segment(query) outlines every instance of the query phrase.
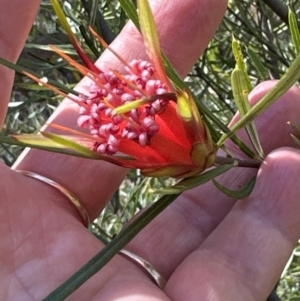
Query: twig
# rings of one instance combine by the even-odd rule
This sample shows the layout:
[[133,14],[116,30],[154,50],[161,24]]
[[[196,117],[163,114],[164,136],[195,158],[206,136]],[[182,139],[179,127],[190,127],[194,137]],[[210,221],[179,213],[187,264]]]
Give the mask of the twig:
[[247,159],[233,158],[217,156],[215,163],[215,165],[219,165],[230,164],[235,163],[237,167],[244,167],[255,168],[259,168],[262,162],[258,160],[252,159]]

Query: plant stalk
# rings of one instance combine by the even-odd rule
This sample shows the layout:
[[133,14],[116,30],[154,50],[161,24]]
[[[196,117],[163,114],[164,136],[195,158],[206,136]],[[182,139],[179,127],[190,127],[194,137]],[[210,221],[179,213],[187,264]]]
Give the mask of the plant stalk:
[[217,156],[215,163],[216,166],[221,165],[230,164],[234,164],[238,167],[259,168],[262,162],[262,161],[255,159],[249,159],[233,158],[227,157]]

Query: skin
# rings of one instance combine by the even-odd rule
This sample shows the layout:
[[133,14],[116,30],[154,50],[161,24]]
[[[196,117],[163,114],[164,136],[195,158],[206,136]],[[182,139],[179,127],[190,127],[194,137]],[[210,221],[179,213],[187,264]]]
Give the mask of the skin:
[[[295,86],[256,121],[264,149],[268,155],[258,172],[257,183],[250,197],[236,202],[222,194],[210,183],[185,193],[147,227],[129,244],[128,249],[150,261],[169,280],[164,290],[159,289],[137,266],[121,256],[117,256],[103,269],[82,286],[67,300],[128,300],[132,301],[159,300],[211,300],[239,300],[254,301],[265,300],[279,278],[282,270],[300,236],[300,151],[293,148],[288,121],[300,126],[297,114],[300,109],[300,92]],[[0,189],[1,193],[0,228],[0,258],[1,300],[41,300],[98,252],[103,246],[81,223],[74,209],[62,195],[54,189],[36,180],[26,178],[0,163]],[[185,75],[207,45],[223,16],[227,3],[223,0],[203,0],[169,1],[152,1],[164,49],[181,75]],[[78,196],[93,219],[99,214],[126,174],[126,170],[108,164],[31,150],[20,157],[14,168],[30,170],[46,176],[62,184]],[[22,0],[8,1],[0,0],[2,17],[0,55],[15,62],[21,50],[39,5],[39,1],[27,0],[27,11],[22,10]],[[112,46],[127,59],[144,57],[143,47],[140,38],[129,23]],[[238,168],[219,178],[219,182],[233,189],[244,185],[257,171],[252,169]],[[76,107],[66,100],[50,119],[64,125],[75,126]],[[11,89],[13,73],[0,66],[1,86],[0,113],[5,112]],[[276,83],[269,81],[257,86],[251,94],[251,102],[256,102]],[[119,62],[106,51],[97,63],[103,68],[119,68]],[[85,89],[87,82],[79,83],[78,89]]]

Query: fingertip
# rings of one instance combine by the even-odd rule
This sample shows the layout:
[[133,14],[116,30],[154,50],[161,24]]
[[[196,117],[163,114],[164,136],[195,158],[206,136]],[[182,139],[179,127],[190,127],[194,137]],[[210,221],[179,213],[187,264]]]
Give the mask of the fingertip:
[[[278,82],[278,80],[268,80],[259,84],[251,91],[249,95],[249,99],[252,105],[254,105],[262,99],[271,89],[275,87],[275,86]],[[298,87],[294,85],[283,95],[278,99],[278,102],[282,101],[286,102],[290,102],[295,100],[299,102],[300,96],[300,90]]]
[[252,194],[249,199],[250,206],[253,206],[253,210],[259,211],[259,214],[267,220],[269,224],[274,224],[282,232],[295,244],[300,236],[300,154],[300,150],[286,147],[275,150],[270,153],[264,161],[258,173],[256,186]]

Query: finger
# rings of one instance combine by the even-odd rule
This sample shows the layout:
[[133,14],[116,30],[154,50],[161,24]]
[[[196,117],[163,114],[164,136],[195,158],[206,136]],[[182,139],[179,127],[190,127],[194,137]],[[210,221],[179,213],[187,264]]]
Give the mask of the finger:
[[[12,1],[0,0],[1,14],[0,41],[0,57],[4,58],[12,62],[15,62],[19,56],[34,20],[40,3],[40,0],[32,0],[26,1],[26,9],[24,9],[24,1],[20,0]],[[0,86],[1,95],[0,106],[0,128],[2,127],[6,113],[7,105],[9,101],[13,82],[14,72],[4,66],[0,66],[0,79],[1,77]]]
[[[193,250],[197,249],[225,217],[231,209],[235,202],[235,200],[229,198],[218,190],[212,183],[209,183],[185,193],[180,197],[160,215],[147,227],[129,244],[128,249],[150,261],[167,279],[176,268]],[[257,118],[256,123],[264,149],[268,152],[281,146],[294,146],[294,143],[290,136],[291,128],[287,124],[288,120],[299,126],[299,122],[298,113],[300,109],[300,89],[293,87],[262,115]],[[218,178],[219,182],[226,187],[237,190],[246,184],[257,173],[257,169],[243,168],[235,168],[224,175]],[[259,85],[252,93],[253,101],[256,102],[264,95],[276,84],[272,81]],[[244,133],[242,137],[244,140],[248,136]]]
[[[163,47],[170,56],[176,67],[182,75],[187,71],[207,44],[218,25],[226,7],[226,1],[222,0],[216,1],[201,0],[177,1],[165,1],[152,1],[162,39]],[[103,208],[123,179],[127,171],[111,164],[47,153],[35,150],[31,150],[22,155],[14,168],[27,169],[44,175],[63,185],[77,195],[87,208],[91,218],[95,218]],[[130,60],[137,57],[145,57],[144,47],[140,36],[130,23],[115,41],[112,46],[117,51],[126,59]],[[78,106],[67,102],[51,117],[50,121],[72,127],[76,126],[76,120],[78,113]],[[98,62],[102,67],[115,68],[119,66],[119,61],[107,51]],[[187,37],[194,39],[188,43]],[[85,80],[79,88],[87,84]],[[204,30],[202,24],[206,24]]]
[[178,267],[167,286],[166,290],[172,300],[207,300],[213,296],[213,300],[237,300],[254,301],[265,300],[275,285],[300,236],[300,204],[299,200],[300,192],[300,151],[286,148],[271,153],[266,159],[260,169],[254,191],[248,199],[239,201],[209,238]]

